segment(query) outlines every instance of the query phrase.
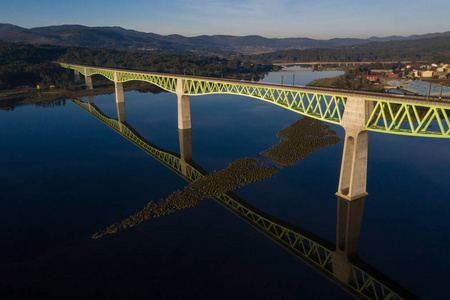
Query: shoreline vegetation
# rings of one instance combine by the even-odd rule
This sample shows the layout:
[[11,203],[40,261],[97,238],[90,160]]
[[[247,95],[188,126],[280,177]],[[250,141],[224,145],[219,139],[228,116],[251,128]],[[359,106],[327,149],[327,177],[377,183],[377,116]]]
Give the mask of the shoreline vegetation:
[[[51,62],[56,61],[64,61],[68,63],[120,68],[154,72],[228,78],[259,81],[268,71],[281,71],[282,67],[272,63],[283,61],[287,64],[294,64],[300,61],[306,62],[331,61],[337,64],[328,66],[312,65],[313,71],[330,70],[344,70],[345,74],[337,77],[317,79],[307,84],[307,86],[327,87],[342,89],[384,92],[384,82],[374,83],[367,80],[364,75],[371,74],[372,69],[389,69],[397,73],[405,66],[399,60],[410,60],[414,63],[423,63],[423,60],[437,59],[441,62],[449,62],[449,53],[446,47],[450,42],[448,37],[435,38],[412,41],[377,43],[349,47],[284,50],[256,55],[238,55],[230,59],[214,56],[174,53],[161,53],[137,51],[126,51],[89,47],[74,47],[21,44],[0,42],[0,110],[12,110],[16,104],[58,101],[72,97],[114,93],[114,84],[100,76],[95,79],[96,86],[94,91],[86,91],[76,84],[72,73]],[[124,89],[155,93],[163,91],[156,87],[150,87],[144,82],[125,84]],[[361,62],[368,59],[372,61],[398,59],[399,63],[383,64],[379,62],[356,66],[345,66],[346,61]],[[442,79],[426,78],[429,82],[450,85],[450,78]]]
[[[72,90],[57,88],[42,90],[31,88],[21,88],[10,90],[0,91],[0,110],[11,111],[17,106],[30,104],[31,105],[38,105],[44,103],[48,103],[57,102],[73,98],[101,95],[106,95],[115,93],[114,82],[103,82],[100,84],[96,84],[95,89],[91,90],[80,89]],[[160,93],[165,91],[158,87],[144,82],[124,83],[124,91],[132,91],[132,90],[144,93],[150,92],[154,94]]]
[[[238,58],[228,59],[212,56],[203,56],[191,54],[161,53],[153,53],[134,51],[122,51],[89,47],[66,47],[43,45],[29,45],[0,42],[0,102],[9,101],[37,101],[45,95],[51,99],[57,99],[81,90],[80,86],[76,86],[74,75],[53,62],[58,61],[63,61],[68,63],[120,68],[162,73],[194,75],[201,76],[259,80],[262,74],[273,70],[273,65],[254,63],[249,60],[242,61]],[[103,81],[101,85],[109,85]],[[96,79],[96,89],[99,84]]]

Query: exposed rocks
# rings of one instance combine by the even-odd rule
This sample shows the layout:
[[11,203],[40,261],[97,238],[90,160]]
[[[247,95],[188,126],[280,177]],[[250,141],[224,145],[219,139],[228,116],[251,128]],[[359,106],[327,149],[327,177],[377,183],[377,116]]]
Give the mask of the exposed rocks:
[[[166,215],[179,210],[195,206],[205,198],[217,196],[235,190],[248,184],[268,178],[279,172],[276,168],[270,166],[254,158],[247,158],[234,161],[225,169],[214,172],[188,185],[181,191],[174,192],[167,198],[156,203],[152,201],[146,205],[143,209],[119,223],[114,224],[94,234],[92,238],[99,238],[136,225],[146,220]],[[278,144],[265,151],[261,152],[264,156],[269,157],[279,166],[291,166],[308,155],[322,148],[339,143],[340,140],[329,126],[318,120],[304,117],[278,133],[277,137],[282,139]]]
[[336,144],[341,141],[334,131],[330,129],[328,125],[318,120],[306,117],[304,117],[290,125],[290,126],[278,132],[277,137],[282,139],[278,144],[265,151],[261,152],[261,154],[274,159],[274,162],[280,165],[285,166],[293,165],[308,155],[322,148]]

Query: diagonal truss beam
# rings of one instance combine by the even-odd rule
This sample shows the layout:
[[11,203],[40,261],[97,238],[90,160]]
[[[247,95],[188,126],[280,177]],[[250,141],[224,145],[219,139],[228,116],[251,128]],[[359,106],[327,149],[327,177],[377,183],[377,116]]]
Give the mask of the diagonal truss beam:
[[[306,91],[296,88],[249,82],[242,82],[212,78],[194,78],[185,76],[113,69],[75,65],[60,63],[64,67],[76,70],[86,76],[97,74],[101,75],[113,81],[116,72],[118,82],[124,82],[134,80],[152,83],[169,92],[176,93],[177,81],[183,79],[184,83],[184,95],[195,96],[211,94],[229,94],[247,96],[268,102],[303,115],[331,123],[341,125],[348,97],[338,91],[334,94],[332,90],[326,92]],[[423,102],[419,101],[401,102],[397,100],[384,100],[365,98],[366,103],[373,102],[373,110],[365,126],[365,130],[394,134],[428,137],[450,138],[450,106],[441,103]]]
[[450,138],[450,122],[449,115],[450,107],[432,103],[405,103],[382,100],[377,100],[367,99],[365,100],[374,103],[374,108],[365,126],[366,130],[394,134],[424,137],[429,137]]

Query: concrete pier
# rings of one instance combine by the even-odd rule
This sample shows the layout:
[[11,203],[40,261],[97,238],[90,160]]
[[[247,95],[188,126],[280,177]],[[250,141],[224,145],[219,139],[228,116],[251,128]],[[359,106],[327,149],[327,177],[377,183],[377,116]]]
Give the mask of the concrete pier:
[[[92,96],[88,96],[87,98],[88,100],[88,104],[89,112],[92,112],[92,105],[94,105],[94,96],[90,95]],[[81,100],[80,101],[81,103]]]
[[187,162],[191,161],[192,159],[192,129],[179,129],[179,138],[180,154],[180,158],[181,170],[183,175],[187,176]]
[[365,130],[365,125],[371,112],[371,108],[367,102],[361,97],[348,97],[341,125],[345,128],[345,137],[340,176],[337,196],[350,200],[358,199],[367,195],[366,189],[367,173],[368,143],[368,131]]
[[92,78],[91,76],[85,76],[85,82],[86,88],[87,90],[91,90],[93,89],[93,85]]
[[337,247],[336,251],[341,251],[345,253],[347,257],[352,257],[356,255],[359,236],[364,206],[365,196],[351,201],[337,196],[337,228],[336,241]]
[[87,75],[87,69],[85,66],[84,70],[85,68],[85,81],[86,89],[88,90],[92,90],[93,88],[93,86],[92,77]]
[[123,84],[122,82],[118,82],[117,76],[117,72],[114,73],[115,85],[115,94],[116,104],[118,119],[119,123],[125,123],[126,121],[125,103],[124,98]]
[[357,246],[359,238],[365,199],[365,196],[354,200],[348,200],[337,196],[337,221],[336,244],[336,249],[332,254],[332,264],[334,276],[340,280],[347,283],[352,279],[352,263],[349,261],[357,255]]
[[[77,83],[81,82],[80,74],[78,70],[74,70],[74,77],[75,83]],[[68,70],[70,70],[69,68]]]
[[184,80],[179,78],[177,78],[177,88],[176,92],[178,99],[177,106],[178,104],[178,128],[181,129],[191,129],[191,123],[190,102],[189,95],[184,95]]

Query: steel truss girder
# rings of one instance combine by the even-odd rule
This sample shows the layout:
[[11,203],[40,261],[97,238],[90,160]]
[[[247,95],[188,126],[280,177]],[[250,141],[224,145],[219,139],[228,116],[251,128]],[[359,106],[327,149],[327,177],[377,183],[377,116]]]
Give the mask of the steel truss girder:
[[119,82],[123,82],[135,80],[148,82],[154,84],[167,91],[174,93],[176,93],[177,79],[176,77],[172,76],[159,75],[155,75],[140,73],[127,72],[117,71],[118,79]]
[[365,126],[366,130],[394,134],[424,137],[429,137],[450,138],[450,125],[449,114],[450,108],[445,107],[441,107],[437,104],[424,104],[404,103],[391,101],[366,99],[366,101],[370,101],[374,103],[374,108]]
[[353,264],[352,265],[352,270],[351,279],[348,285],[349,287],[364,299],[379,299],[400,300],[405,299],[394,292],[372,276],[367,273]]
[[[184,79],[184,95],[195,96],[211,94],[229,94],[246,96],[266,101],[277,105],[303,115],[335,124],[340,124],[342,119],[343,112],[345,108],[346,98],[330,94],[297,91],[298,90],[281,87],[259,87],[252,83],[235,83],[211,81],[204,79]],[[169,92],[176,93],[176,86],[177,80],[182,80],[182,78],[163,74],[159,75],[125,71],[105,69],[93,67],[86,67],[86,75],[85,72],[85,67],[75,65],[61,64],[61,66],[76,70],[86,76],[99,74],[114,82],[114,73],[117,73],[117,82],[123,82],[135,80],[148,82],[156,85]]]
[[[244,82],[240,83],[230,82],[221,82],[214,79],[196,79],[164,74],[147,74],[143,72],[134,72],[73,65],[61,63],[62,67],[75,69],[87,77],[98,73],[112,81],[116,80],[113,73],[117,73],[116,82],[124,82],[134,80],[152,83],[169,92],[176,93],[177,80],[184,80],[184,95],[195,96],[213,94],[229,94],[246,96],[269,102],[300,114],[324,121],[340,125],[347,101],[347,97],[326,93],[306,92],[284,87],[259,86],[255,83]],[[413,136],[450,138],[450,122],[449,118],[450,110],[437,104],[422,104],[407,103],[385,100],[364,99],[368,102],[374,102],[374,108],[366,124],[365,129],[370,131]],[[435,127],[439,130],[431,129]]]
[[78,71],[85,76],[90,76],[98,74],[103,76],[108,79],[114,82],[115,78],[114,74],[117,73],[117,82],[125,82],[134,80],[148,82],[158,86],[163,89],[169,92],[176,93],[176,82],[177,78],[176,76],[162,75],[156,75],[148,74],[137,72],[132,72],[91,67],[84,67],[75,65],[63,64],[62,62],[61,66],[67,68],[73,69]]
[[60,64],[63,68],[67,68],[75,70],[82,74],[86,76],[85,72],[85,68],[80,66],[75,65],[61,64]]
[[336,124],[340,124],[342,119],[343,110],[345,109],[346,98],[329,94],[309,92],[304,92],[286,87],[271,87],[265,86],[259,87],[252,83],[245,83],[219,82],[200,79],[184,79],[184,90],[186,95],[195,96],[210,94],[229,94],[246,96],[266,101],[306,116]]

